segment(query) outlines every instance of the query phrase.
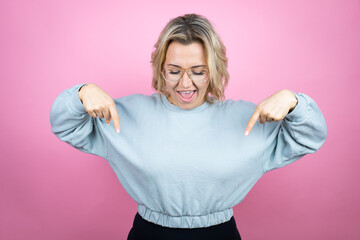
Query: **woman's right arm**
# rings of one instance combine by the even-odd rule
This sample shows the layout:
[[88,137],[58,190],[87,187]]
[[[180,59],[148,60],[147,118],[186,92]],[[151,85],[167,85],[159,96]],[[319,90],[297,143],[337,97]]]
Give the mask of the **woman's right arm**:
[[113,120],[115,128],[120,128],[119,119],[113,98],[96,85],[90,83],[88,84],[79,84],[63,91],[55,100],[51,108],[50,117],[51,130],[59,139],[84,152],[97,155],[106,158],[107,151],[106,142],[103,133],[104,124],[97,118],[105,118],[108,124]]

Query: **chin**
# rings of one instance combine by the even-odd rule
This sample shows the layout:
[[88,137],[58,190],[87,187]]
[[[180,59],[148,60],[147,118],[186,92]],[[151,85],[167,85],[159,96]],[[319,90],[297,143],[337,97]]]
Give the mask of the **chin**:
[[175,105],[176,105],[182,108],[183,109],[187,110],[192,109],[201,105],[198,100],[198,96],[197,95],[194,99],[193,98],[191,102],[185,102],[180,99],[179,96],[175,95],[176,96],[172,99],[175,99]]
[[179,100],[179,104],[180,102],[179,106],[183,109],[187,109],[186,110],[192,109],[199,106],[201,104],[197,104],[196,101],[188,102],[190,103],[185,103]]

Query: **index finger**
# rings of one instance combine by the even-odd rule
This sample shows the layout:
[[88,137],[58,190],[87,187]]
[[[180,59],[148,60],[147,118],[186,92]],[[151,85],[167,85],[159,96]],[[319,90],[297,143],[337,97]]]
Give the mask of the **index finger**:
[[115,129],[118,134],[120,131],[120,123],[119,118],[115,105],[113,105],[109,107],[109,110],[111,115],[112,121],[113,119]]
[[259,110],[256,108],[248,123],[248,124],[245,130],[245,136],[248,136],[253,127],[257,121],[260,115]]

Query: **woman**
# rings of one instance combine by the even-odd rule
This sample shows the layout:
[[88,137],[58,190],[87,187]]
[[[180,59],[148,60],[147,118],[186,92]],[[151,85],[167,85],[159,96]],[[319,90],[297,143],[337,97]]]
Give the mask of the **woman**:
[[157,92],[150,96],[136,94],[114,99],[95,84],[78,84],[62,92],[53,103],[50,115],[52,131],[57,137],[84,152],[101,156],[107,160],[128,193],[139,205],[128,239],[138,239],[241,239],[234,220],[232,207],[240,202],[264,173],[291,163],[308,153],[313,153],[322,146],[326,137],[326,125],[322,114],[315,102],[307,95],[284,89],[273,94],[258,105],[241,100],[224,100],[224,90],[228,81],[227,60],[222,42],[207,19],[196,14],[188,14],[171,20],[163,30],[152,54],[153,76],[153,87]]

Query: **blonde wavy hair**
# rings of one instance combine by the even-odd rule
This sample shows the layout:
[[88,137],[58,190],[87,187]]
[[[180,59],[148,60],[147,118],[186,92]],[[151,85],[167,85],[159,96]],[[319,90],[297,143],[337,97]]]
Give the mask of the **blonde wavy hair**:
[[[155,45],[155,49],[152,53],[151,58],[153,73],[152,87],[158,92],[168,96],[165,85],[165,81],[162,76],[163,65],[165,61],[166,53],[169,46],[173,40],[185,45],[190,44],[196,41],[202,43],[205,49],[205,53],[210,75],[210,82],[206,94],[205,94],[207,102],[212,103],[216,100],[224,100],[225,96],[224,92],[229,80],[229,75],[227,69],[227,64],[226,49],[218,35],[209,21],[203,16],[195,14],[186,14],[170,20],[162,31]],[[209,97],[210,94],[213,98]]]

